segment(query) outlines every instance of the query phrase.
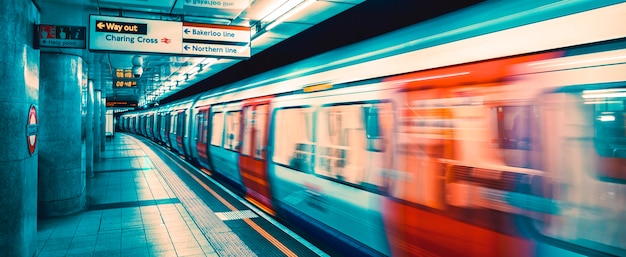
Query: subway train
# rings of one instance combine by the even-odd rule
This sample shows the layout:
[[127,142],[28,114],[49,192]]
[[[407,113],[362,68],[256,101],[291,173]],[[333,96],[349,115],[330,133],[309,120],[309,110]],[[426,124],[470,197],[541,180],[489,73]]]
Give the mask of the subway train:
[[622,1],[536,1],[489,1],[257,75],[168,104],[124,113],[118,123],[123,130],[154,140],[232,186],[261,209],[312,234],[343,251],[348,256],[626,256],[626,3]]

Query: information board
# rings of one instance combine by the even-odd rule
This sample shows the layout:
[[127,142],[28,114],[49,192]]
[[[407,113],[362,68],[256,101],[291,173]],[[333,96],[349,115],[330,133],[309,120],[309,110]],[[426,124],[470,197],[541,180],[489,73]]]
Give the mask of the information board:
[[89,40],[89,50],[95,50],[112,51],[165,53],[177,54],[181,53],[182,45],[182,32],[180,28],[180,22],[176,22],[117,17],[91,15],[89,29],[90,33]]
[[90,15],[89,35],[89,50],[96,51],[106,51],[173,54],[221,57],[250,58],[250,28],[241,26],[230,26],[169,21],[152,20],[94,15]]
[[35,48],[43,47],[66,48],[72,48],[85,49],[86,45],[86,27],[82,26],[72,26],[50,25],[40,24],[42,25],[37,25],[37,37]]

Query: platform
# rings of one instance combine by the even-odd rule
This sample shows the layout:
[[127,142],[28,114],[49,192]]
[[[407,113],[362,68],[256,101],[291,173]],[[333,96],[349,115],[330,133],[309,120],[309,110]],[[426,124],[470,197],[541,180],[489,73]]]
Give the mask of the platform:
[[193,167],[148,140],[117,132],[115,137],[106,143],[106,149],[100,161],[94,164],[94,177],[87,180],[88,205],[86,210],[79,213],[57,218],[45,218],[39,220],[37,236],[37,257],[56,256],[274,256],[329,256],[327,254],[295,233],[245,201]]

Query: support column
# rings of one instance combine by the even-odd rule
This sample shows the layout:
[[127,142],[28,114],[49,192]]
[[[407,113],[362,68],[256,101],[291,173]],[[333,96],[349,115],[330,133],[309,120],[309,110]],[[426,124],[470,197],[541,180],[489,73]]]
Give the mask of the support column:
[[40,87],[41,125],[40,135],[39,176],[39,213],[45,216],[57,216],[69,214],[80,211],[84,208],[86,199],[86,174],[82,168],[81,149],[82,142],[81,133],[82,118],[81,111],[82,104],[81,99],[81,91],[84,61],[80,56],[56,53],[41,53]]
[[[40,13],[30,0],[0,0],[0,5],[4,9],[0,14],[0,23],[4,24],[4,34],[9,36],[1,37],[0,42],[2,46],[2,58],[0,58],[0,78],[2,78],[2,93],[0,93],[0,148],[0,212],[0,256],[32,256],[36,255],[37,239],[37,186],[38,150],[37,125],[34,125],[36,118],[41,117],[39,110],[39,51],[33,48],[33,25],[39,22]],[[36,116],[30,119],[32,126],[28,127],[31,107],[36,111]]]
[[102,92],[100,105],[101,107],[100,112],[101,110],[101,117],[100,121],[101,129],[101,133],[100,137],[101,143],[101,151],[105,152],[106,148],[106,98],[106,91],[103,90]]
[[102,119],[101,114],[101,97],[102,93],[100,89],[96,89],[94,92],[94,139],[93,137],[94,143],[93,145],[94,149],[94,158],[99,161],[101,157],[101,151],[102,153],[101,146],[102,142],[100,138],[102,137],[101,124]]
[[86,171],[86,175],[89,179],[94,176],[94,172],[93,168],[94,162],[94,144],[93,146],[94,133],[93,129],[94,123],[94,117],[93,86],[93,81],[88,79],[86,86],[85,91],[85,96],[86,114],[85,120],[83,123],[85,127],[85,139]]

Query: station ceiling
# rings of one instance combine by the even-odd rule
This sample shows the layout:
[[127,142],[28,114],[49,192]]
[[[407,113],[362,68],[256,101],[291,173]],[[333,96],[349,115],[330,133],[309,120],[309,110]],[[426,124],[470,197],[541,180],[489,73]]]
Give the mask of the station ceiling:
[[[46,12],[53,12],[68,15],[67,10],[81,10],[84,21],[80,24],[59,24],[57,25],[88,26],[89,14],[131,18],[250,27],[251,33],[250,58],[262,51],[364,1],[360,0],[305,1],[301,0],[234,0],[230,1],[216,0],[212,2],[245,2],[245,8],[212,8],[209,0],[35,0],[42,13],[42,23],[55,24],[54,15]],[[245,59],[225,57],[199,56],[133,52],[91,52],[85,49],[83,55],[89,67],[89,77],[97,87],[105,88],[107,99],[133,100],[148,104],[162,99],[209,77]],[[140,78],[136,79],[136,87],[118,86],[113,84],[118,70],[130,70],[140,62],[143,71]],[[267,25],[282,17],[287,19],[267,30]],[[296,8],[301,9],[287,17],[285,13]]]
[[[368,37],[394,28],[379,28],[378,25],[396,23],[397,28],[465,7],[481,1],[473,0],[458,1],[370,0],[190,0],[34,0],[40,10],[42,24],[68,25],[89,27],[89,15],[96,15],[155,20],[249,27],[251,36],[250,49],[250,58],[234,58],[214,56],[199,56],[164,54],[139,52],[93,52],[88,49],[82,50],[81,54],[87,63],[89,79],[93,81],[95,87],[106,91],[107,100],[138,102],[140,106],[169,101],[227,82],[245,78],[240,76],[253,75],[259,68],[254,66],[269,66],[267,60],[274,65],[285,65],[274,54],[283,52],[292,53],[294,48],[303,47],[302,43],[276,45],[300,34],[301,39],[304,31],[313,31],[313,26],[346,13],[355,6],[369,4],[370,13],[364,13],[366,20],[355,20],[351,17],[332,21],[346,23],[342,30],[336,31],[321,38],[318,34],[303,38],[309,45],[321,45],[339,33],[360,40],[357,36]],[[143,71],[133,87],[113,85],[119,70],[132,70],[139,62]],[[245,8],[207,8],[207,3],[243,2]],[[383,16],[382,7],[392,10],[397,17]],[[225,71],[229,71],[226,81],[213,79]],[[79,17],[68,24],[68,10]],[[41,49],[45,51],[63,51],[63,49]],[[322,30],[338,26],[327,24]],[[257,59],[265,59],[266,62],[253,62]],[[262,53],[262,58],[255,57]]]

